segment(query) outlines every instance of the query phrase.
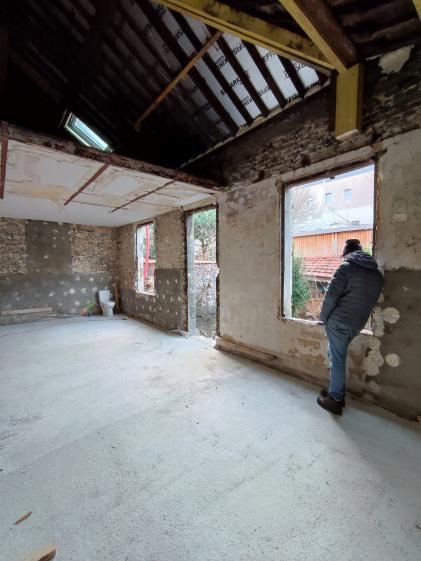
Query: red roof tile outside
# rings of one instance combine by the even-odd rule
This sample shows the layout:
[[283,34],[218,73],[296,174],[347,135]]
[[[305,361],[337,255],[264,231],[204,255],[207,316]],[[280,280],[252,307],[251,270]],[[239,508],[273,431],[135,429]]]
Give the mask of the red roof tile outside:
[[336,268],[340,265],[342,261],[342,257],[338,256],[328,256],[324,257],[303,257],[304,267],[306,275],[312,278],[329,280],[331,279]]

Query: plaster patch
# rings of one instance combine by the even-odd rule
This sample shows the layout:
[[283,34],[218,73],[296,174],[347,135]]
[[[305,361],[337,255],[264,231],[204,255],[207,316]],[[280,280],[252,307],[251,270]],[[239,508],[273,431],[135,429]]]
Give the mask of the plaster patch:
[[400,71],[404,65],[409,59],[412,48],[412,46],[406,46],[386,54],[380,58],[379,63],[382,73],[387,74],[396,73]]
[[86,288],[84,287],[80,289],[80,292],[83,294],[87,293],[86,292]]
[[399,320],[400,316],[400,315],[399,311],[395,308],[391,307],[388,307],[384,309],[382,313],[384,321],[388,323],[394,324],[395,323]]
[[387,364],[392,367],[398,367],[400,363],[400,359],[398,355],[394,353],[389,353],[391,354],[386,355],[385,359]]
[[49,295],[49,297],[53,297],[55,293],[54,292],[50,292]]
[[69,294],[75,294],[75,290],[76,289],[73,288],[69,289]]
[[384,363],[383,357],[380,352],[380,340],[375,337],[371,337],[369,345],[369,351],[363,362],[364,364],[364,369],[366,373],[366,376],[376,376],[379,374],[380,368]]
[[375,307],[373,313],[373,333],[376,337],[380,337],[384,335],[384,321],[382,313],[382,309],[379,307]]
[[80,303],[77,299],[74,303],[75,306],[80,306]]

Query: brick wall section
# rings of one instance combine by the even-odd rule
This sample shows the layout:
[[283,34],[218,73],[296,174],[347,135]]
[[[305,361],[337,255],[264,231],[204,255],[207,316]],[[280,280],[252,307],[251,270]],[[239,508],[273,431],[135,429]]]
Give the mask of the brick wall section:
[[380,72],[377,60],[367,62],[365,74],[363,116],[363,133],[341,142],[336,140],[332,129],[333,115],[332,90],[325,88],[302,103],[298,103],[276,117],[187,166],[185,171],[213,179],[225,185],[231,185],[236,183],[249,184],[326,159],[339,154],[421,127],[421,45],[413,49],[410,59],[398,73],[385,75]]
[[117,265],[116,253],[117,251],[117,230],[113,228],[81,225],[72,225],[70,229],[71,242],[72,270],[78,273],[104,273],[108,272],[115,276]]
[[0,274],[22,274],[26,273],[26,251],[25,228],[25,221],[1,218],[0,221]]

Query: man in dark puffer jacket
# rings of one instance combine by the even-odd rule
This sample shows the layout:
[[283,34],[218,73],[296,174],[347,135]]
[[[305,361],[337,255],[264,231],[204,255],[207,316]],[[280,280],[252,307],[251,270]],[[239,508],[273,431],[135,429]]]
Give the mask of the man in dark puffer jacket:
[[346,241],[343,253],[344,261],[335,272],[325,296],[320,315],[320,321],[324,324],[329,344],[329,356],[331,361],[330,382],[329,390],[323,389],[317,400],[319,406],[341,416],[345,401],[346,361],[348,346],[353,339],[364,327],[380,295],[384,282],[383,277],[374,258],[363,250],[359,240],[351,239]]

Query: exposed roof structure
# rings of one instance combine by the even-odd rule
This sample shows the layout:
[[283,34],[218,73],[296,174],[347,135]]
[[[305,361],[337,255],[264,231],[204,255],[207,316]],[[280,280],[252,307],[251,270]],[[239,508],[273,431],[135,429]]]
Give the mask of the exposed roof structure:
[[[0,14],[5,27],[0,29],[0,39],[8,56],[8,72],[5,90],[0,94],[6,102],[0,118],[50,134],[65,135],[63,125],[71,112],[95,130],[116,152],[160,164],[175,167],[237,134],[246,128],[278,112],[291,101],[303,99],[314,86],[327,83],[329,64],[322,68],[310,62],[295,62],[273,50],[258,46],[203,23],[203,18],[193,19],[179,5],[204,3],[196,2],[163,1],[164,5],[145,0],[23,0],[1,3]],[[333,14],[335,32],[340,33],[340,53],[352,63],[419,40],[421,36],[421,25],[411,0],[368,1],[328,0],[322,4]],[[269,23],[293,34],[292,44],[303,42],[313,54],[319,52],[284,6],[289,3],[276,0],[245,1],[232,0],[210,4],[235,9]]]

